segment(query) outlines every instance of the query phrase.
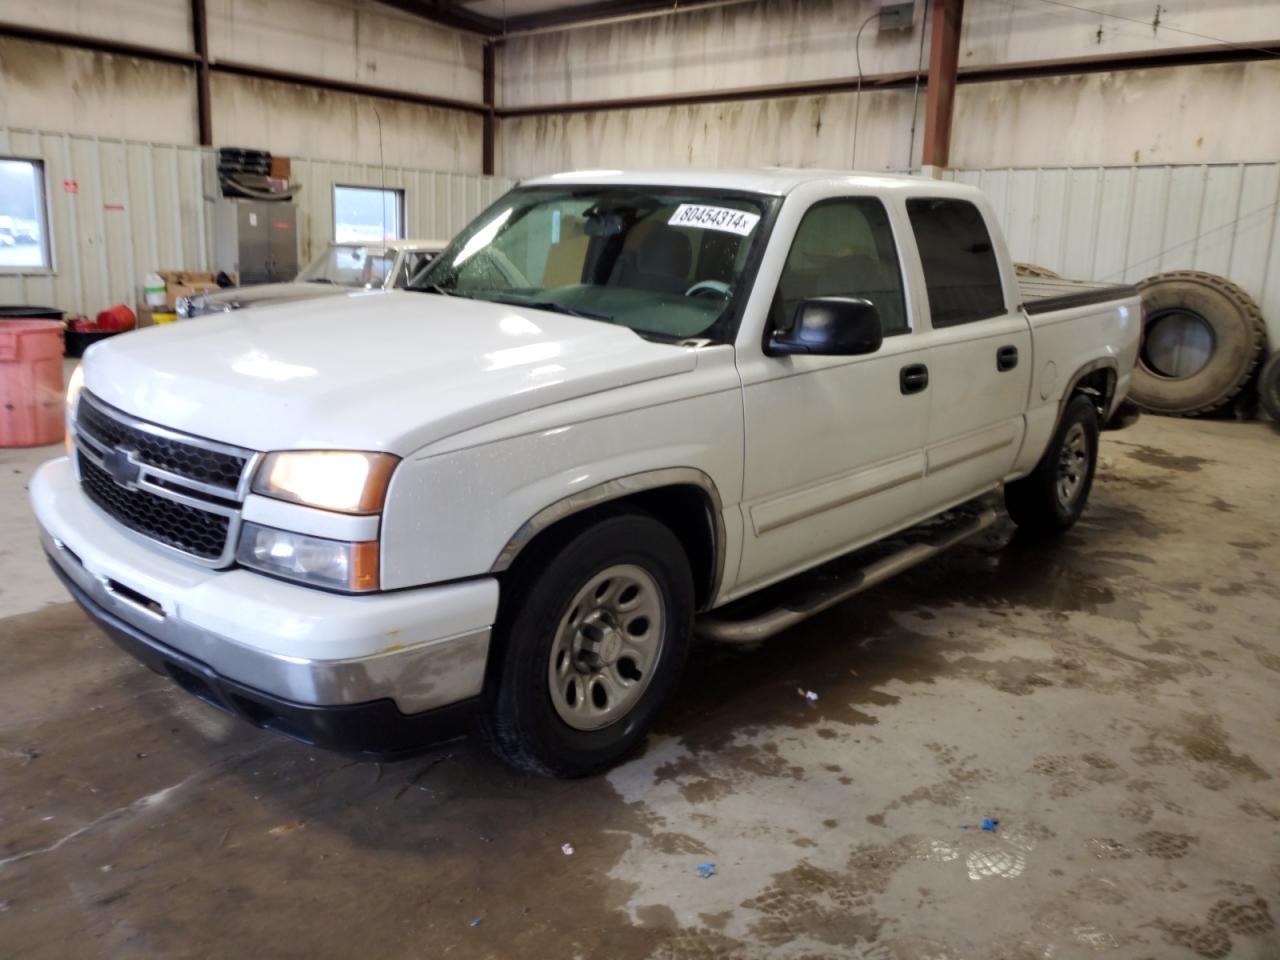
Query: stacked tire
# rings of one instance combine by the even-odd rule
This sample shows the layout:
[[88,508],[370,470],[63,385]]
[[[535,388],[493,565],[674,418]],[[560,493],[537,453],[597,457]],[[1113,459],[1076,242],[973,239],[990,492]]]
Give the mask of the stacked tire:
[[1241,287],[1219,276],[1201,271],[1186,270],[1163,273],[1138,282],[1145,315],[1142,346],[1133,376],[1130,395],[1146,412],[1187,417],[1207,413],[1227,405],[1246,387],[1264,355],[1266,335],[1262,314],[1256,302]]
[[1267,415],[1275,422],[1280,423],[1280,353],[1275,353],[1264,366],[1259,378],[1258,391],[1260,402]]

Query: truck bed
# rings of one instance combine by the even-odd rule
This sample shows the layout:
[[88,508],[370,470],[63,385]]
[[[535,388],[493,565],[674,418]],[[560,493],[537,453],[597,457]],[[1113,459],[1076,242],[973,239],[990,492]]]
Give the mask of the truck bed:
[[1022,307],[1029,314],[1037,314],[1112,301],[1138,296],[1138,291],[1133,285],[1063,279],[1018,276],[1017,280]]

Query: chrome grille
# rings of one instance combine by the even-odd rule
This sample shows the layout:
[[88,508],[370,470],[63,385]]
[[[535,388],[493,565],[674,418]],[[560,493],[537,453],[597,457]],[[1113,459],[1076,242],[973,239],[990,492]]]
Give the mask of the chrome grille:
[[160,434],[133,425],[121,419],[119,412],[107,413],[92,397],[77,409],[77,429],[106,450],[116,447],[132,450],[141,462],[232,493],[236,492],[249,455],[224,452],[201,445],[194,439],[179,439],[170,433]]
[[229,566],[234,556],[240,521],[240,508],[258,456],[251,451],[172,431],[125,414],[85,391],[81,394],[74,422],[77,469],[83,491],[98,507],[128,529],[165,548],[209,566]]

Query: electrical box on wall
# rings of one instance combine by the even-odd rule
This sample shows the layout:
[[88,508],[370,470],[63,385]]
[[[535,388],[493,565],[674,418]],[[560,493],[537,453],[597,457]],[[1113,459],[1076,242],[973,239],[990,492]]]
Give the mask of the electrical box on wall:
[[913,18],[915,3],[911,2],[888,2],[881,5],[879,13],[879,30],[911,29],[913,22]]

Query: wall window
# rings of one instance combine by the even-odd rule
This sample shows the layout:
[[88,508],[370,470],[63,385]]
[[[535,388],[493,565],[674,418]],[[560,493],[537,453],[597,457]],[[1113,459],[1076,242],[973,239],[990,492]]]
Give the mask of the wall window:
[[46,270],[50,268],[49,235],[46,208],[43,164],[39,161],[0,157],[0,271],[20,272],[30,270]]
[[334,241],[339,242],[377,242],[404,238],[404,190],[345,186],[334,186]]
[[907,209],[921,258],[933,326],[937,328],[979,321],[1006,313],[999,268],[988,230],[977,207],[966,201],[921,198],[907,200]]
[[844,198],[818,202],[806,212],[796,232],[780,281],[775,304],[774,326],[781,329],[789,326],[801,301],[823,297],[865,298],[877,308],[885,337],[909,331],[902,280],[892,229],[882,202],[872,198]]

